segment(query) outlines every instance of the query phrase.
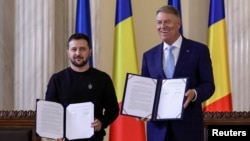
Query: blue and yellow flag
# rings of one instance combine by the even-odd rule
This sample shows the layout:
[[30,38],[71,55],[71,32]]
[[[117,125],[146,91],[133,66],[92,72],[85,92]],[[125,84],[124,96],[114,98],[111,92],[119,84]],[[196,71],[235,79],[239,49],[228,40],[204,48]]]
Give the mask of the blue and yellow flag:
[[[92,51],[93,51],[92,42],[91,25],[90,7],[90,3],[89,0],[77,0],[77,6],[76,17],[76,21],[75,32],[78,33],[83,33],[88,36],[91,42],[90,46],[92,47]],[[93,67],[93,59],[92,55],[89,61],[91,67],[92,65]],[[93,53],[92,54],[93,56]]]
[[209,48],[212,61],[214,75],[215,85],[215,92],[213,96],[211,98],[204,102],[204,111],[208,112],[217,111],[224,112],[228,112],[232,111],[232,101],[231,96],[230,77],[229,69],[228,56],[228,50],[227,37],[226,26],[225,17],[224,4],[224,0],[211,0],[210,3],[209,21],[208,34],[208,46]]
[[[179,0],[168,0],[168,5],[172,5],[173,6],[179,11],[180,15],[180,17],[182,17],[181,14],[182,16],[181,11],[181,1]],[[182,35],[183,33],[182,25],[179,30],[179,31]]]
[[[133,22],[132,14],[131,1],[129,0],[117,0],[116,7],[115,31],[114,47],[113,66],[113,80],[116,91],[120,109],[121,107],[126,76],[127,73],[133,73],[138,74],[138,67],[136,47],[135,42]],[[136,120],[136,118],[132,117],[119,115],[117,119],[111,124],[109,133],[110,131],[109,141],[146,141],[145,130],[144,122]]]

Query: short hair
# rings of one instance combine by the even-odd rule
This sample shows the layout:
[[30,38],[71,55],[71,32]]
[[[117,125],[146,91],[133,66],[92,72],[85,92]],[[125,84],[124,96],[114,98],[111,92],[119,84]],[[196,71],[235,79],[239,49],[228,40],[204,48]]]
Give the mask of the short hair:
[[161,7],[156,11],[156,15],[157,14],[161,12],[172,14],[179,18],[181,18],[180,13],[174,6],[169,5],[165,5]]
[[82,39],[87,41],[89,48],[91,48],[91,42],[88,36],[82,33],[75,33],[71,35],[68,40],[68,45],[69,47],[69,42],[73,40],[81,40]]

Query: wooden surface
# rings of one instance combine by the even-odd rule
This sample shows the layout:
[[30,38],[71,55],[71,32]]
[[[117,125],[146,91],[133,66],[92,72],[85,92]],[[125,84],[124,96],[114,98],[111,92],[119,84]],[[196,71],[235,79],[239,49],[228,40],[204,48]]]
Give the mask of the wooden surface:
[[37,136],[36,135],[36,115],[35,111],[0,111],[0,130],[7,130],[11,131],[11,129],[15,129],[16,130],[21,129],[19,130],[27,129],[31,129],[32,131],[32,141],[41,141],[41,138]]

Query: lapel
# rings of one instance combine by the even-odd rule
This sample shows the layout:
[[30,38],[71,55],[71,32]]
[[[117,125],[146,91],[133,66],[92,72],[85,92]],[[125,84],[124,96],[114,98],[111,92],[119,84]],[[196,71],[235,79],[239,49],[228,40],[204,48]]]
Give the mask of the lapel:
[[159,44],[155,49],[157,49],[153,52],[152,57],[154,58],[150,59],[154,62],[151,63],[153,67],[151,67],[155,69],[153,70],[154,72],[150,74],[156,75],[153,77],[158,78],[166,78],[163,68],[163,43]]
[[178,77],[178,74],[182,74],[180,72],[184,70],[185,72],[186,70],[184,69],[188,68],[186,67],[187,63],[186,63],[192,51],[191,45],[190,44],[187,39],[183,37],[183,40],[181,46],[179,55],[175,69],[174,76],[174,77]]

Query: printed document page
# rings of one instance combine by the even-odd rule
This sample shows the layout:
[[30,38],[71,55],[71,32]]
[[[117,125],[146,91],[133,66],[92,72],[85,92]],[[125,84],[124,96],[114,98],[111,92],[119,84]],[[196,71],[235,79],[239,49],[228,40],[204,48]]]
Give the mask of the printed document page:
[[159,103],[158,108],[157,119],[180,119],[181,117],[182,112],[183,108],[183,101],[185,92],[186,84],[186,78],[182,78],[184,79],[169,79],[163,80]]
[[93,103],[89,102],[85,102],[87,103],[71,104],[66,108],[66,136],[69,140],[86,138],[90,138],[94,133],[94,129],[95,128],[91,127],[91,124],[94,120],[94,107]]
[[63,136],[64,131],[63,130],[63,122],[64,122],[63,118],[64,112],[63,114],[64,109],[62,105],[58,103],[48,101],[40,100],[37,102],[36,121],[36,131],[39,136],[49,138],[55,139],[56,138],[62,138]]
[[135,117],[151,118],[154,102],[155,97],[156,87],[157,80],[152,78],[144,77],[143,77],[136,75],[129,74],[127,80],[127,82],[125,92],[125,96],[123,102],[123,107],[122,114],[126,115],[137,116]]

